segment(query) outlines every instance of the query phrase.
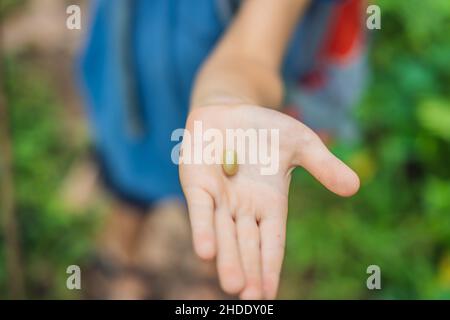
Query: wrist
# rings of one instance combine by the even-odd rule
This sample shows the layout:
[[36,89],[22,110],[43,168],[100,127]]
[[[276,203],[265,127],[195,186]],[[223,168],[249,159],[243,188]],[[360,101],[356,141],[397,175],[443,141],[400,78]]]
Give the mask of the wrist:
[[191,109],[203,106],[214,105],[244,104],[259,105],[275,109],[279,109],[282,103],[284,94],[282,78],[278,71],[268,67],[261,63],[240,57],[229,57],[218,60],[207,61],[198,75],[195,83],[191,101]]

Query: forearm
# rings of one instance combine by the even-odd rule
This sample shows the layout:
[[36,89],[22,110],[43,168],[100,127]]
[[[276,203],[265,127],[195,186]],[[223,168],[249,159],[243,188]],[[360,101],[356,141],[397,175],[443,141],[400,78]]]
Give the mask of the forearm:
[[214,104],[245,103],[277,108],[281,106],[283,95],[283,88],[280,69],[286,47],[292,32],[309,0],[246,0],[235,20],[223,38],[198,73],[191,98],[191,108]]

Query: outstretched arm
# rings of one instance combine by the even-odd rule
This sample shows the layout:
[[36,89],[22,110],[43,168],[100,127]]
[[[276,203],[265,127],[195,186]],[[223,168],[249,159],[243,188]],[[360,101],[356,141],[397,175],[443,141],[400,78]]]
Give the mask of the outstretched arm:
[[[267,298],[272,300],[276,296],[284,252],[288,194],[291,172],[297,166],[302,166],[330,190],[342,196],[349,196],[355,193],[359,187],[359,180],[355,173],[329,152],[316,134],[300,122],[271,108],[277,108],[281,105],[283,92],[279,68],[290,36],[309,0],[246,0],[228,31],[200,70],[193,90],[190,113],[185,128],[192,133],[195,121],[202,121],[204,129],[213,128],[223,133],[228,129],[277,129],[279,133],[279,148],[278,171],[273,175],[261,175],[255,166],[246,163],[240,164],[237,174],[231,177],[225,175],[220,164],[180,164],[180,180],[187,200],[195,249],[200,258],[209,259],[216,257],[219,276],[222,287],[227,293],[239,293],[241,298],[254,299]],[[183,142],[182,149],[189,148]]]

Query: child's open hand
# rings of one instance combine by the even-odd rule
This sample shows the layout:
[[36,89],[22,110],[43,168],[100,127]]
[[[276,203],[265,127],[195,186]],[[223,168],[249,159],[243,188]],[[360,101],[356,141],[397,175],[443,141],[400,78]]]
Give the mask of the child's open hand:
[[237,174],[231,177],[224,174],[221,164],[180,164],[180,179],[188,204],[195,250],[202,259],[213,259],[216,255],[219,276],[222,287],[228,293],[240,293],[240,297],[246,299],[275,298],[277,291],[284,252],[289,185],[292,169],[298,166],[302,166],[330,190],[341,196],[351,196],[359,189],[359,179],[355,173],[331,153],[312,130],[294,119],[277,111],[257,106],[241,105],[200,107],[191,112],[185,128],[193,133],[194,121],[202,121],[203,131],[209,128],[219,129],[225,138],[225,129],[279,129],[279,160],[277,173],[273,175],[261,175],[259,164],[240,164]]

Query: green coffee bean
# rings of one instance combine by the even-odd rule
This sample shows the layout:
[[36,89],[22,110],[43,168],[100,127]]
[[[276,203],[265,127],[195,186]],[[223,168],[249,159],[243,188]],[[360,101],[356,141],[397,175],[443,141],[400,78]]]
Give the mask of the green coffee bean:
[[226,150],[223,155],[223,162],[222,166],[223,170],[227,176],[232,176],[236,174],[238,170],[237,153],[233,150]]

